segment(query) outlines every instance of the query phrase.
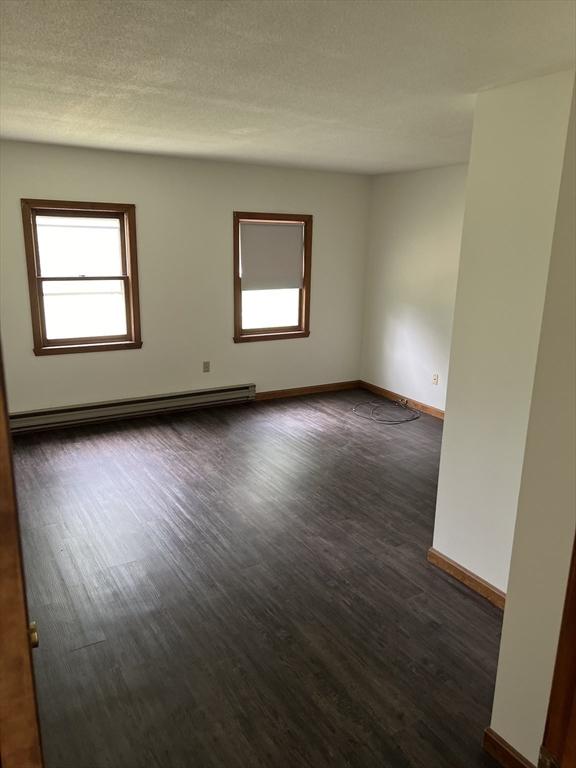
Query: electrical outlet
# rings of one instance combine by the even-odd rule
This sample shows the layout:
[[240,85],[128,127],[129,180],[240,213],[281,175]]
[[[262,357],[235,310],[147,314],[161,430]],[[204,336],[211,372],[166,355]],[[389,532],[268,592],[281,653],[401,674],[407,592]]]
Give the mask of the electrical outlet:
[[432,377],[432,381],[433,385],[438,385],[439,383],[439,375],[438,373],[434,373]]
[[203,361],[202,369],[203,373],[209,373],[210,371],[211,364],[210,361]]

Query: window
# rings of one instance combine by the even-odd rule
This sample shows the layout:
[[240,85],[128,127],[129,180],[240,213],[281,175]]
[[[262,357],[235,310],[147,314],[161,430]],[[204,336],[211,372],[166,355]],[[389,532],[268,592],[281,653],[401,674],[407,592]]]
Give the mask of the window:
[[234,342],[242,342],[294,338],[309,336],[312,215],[234,212],[234,307],[235,325]]
[[36,200],[22,199],[22,209],[35,353],[39,355],[135,348],[141,347],[137,274],[135,205],[127,205]]

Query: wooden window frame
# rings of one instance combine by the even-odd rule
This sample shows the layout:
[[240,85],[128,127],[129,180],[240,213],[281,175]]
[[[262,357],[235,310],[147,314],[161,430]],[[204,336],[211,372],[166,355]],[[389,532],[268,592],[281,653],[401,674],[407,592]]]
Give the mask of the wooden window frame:
[[[21,199],[22,216],[27,267],[35,355],[44,355],[133,349],[142,347],[139,302],[135,210],[134,204],[101,203],[32,199]],[[71,217],[116,218],[120,221],[122,275],[77,277],[68,276],[54,277],[42,277],[40,267],[36,220],[38,215]],[[44,305],[42,282],[57,281],[71,281],[108,280],[112,279],[123,281],[126,310],[127,333],[122,335],[51,339],[46,337]]]
[[[233,215],[234,284],[234,343],[287,339],[304,338],[310,336],[310,298],[312,237],[313,215],[252,212],[239,212],[235,211]],[[295,326],[270,328],[242,329],[242,289],[240,273],[240,224],[245,221],[258,222],[277,222],[302,223],[304,227],[304,248],[303,281],[299,296],[299,323]]]

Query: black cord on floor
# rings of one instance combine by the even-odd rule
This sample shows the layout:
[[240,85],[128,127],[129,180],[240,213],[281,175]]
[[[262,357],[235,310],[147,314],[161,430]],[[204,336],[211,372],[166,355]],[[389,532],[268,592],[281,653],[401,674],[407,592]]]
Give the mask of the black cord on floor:
[[391,402],[385,403],[381,401],[371,401],[369,402],[362,402],[355,405],[352,410],[355,415],[362,418],[379,423],[394,425],[406,423],[420,418],[420,413],[399,402],[394,401],[393,406],[399,408],[407,414],[405,418],[392,419],[384,417],[384,414],[378,412],[384,409],[390,409]]

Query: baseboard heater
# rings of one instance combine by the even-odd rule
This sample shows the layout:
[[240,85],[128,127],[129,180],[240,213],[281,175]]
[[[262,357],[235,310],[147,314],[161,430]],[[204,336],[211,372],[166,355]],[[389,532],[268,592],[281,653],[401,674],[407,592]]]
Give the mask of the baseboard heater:
[[135,417],[190,410],[201,407],[247,402],[255,400],[255,384],[200,390],[139,398],[110,401],[43,410],[14,413],[10,415],[10,428],[13,433],[49,429]]

